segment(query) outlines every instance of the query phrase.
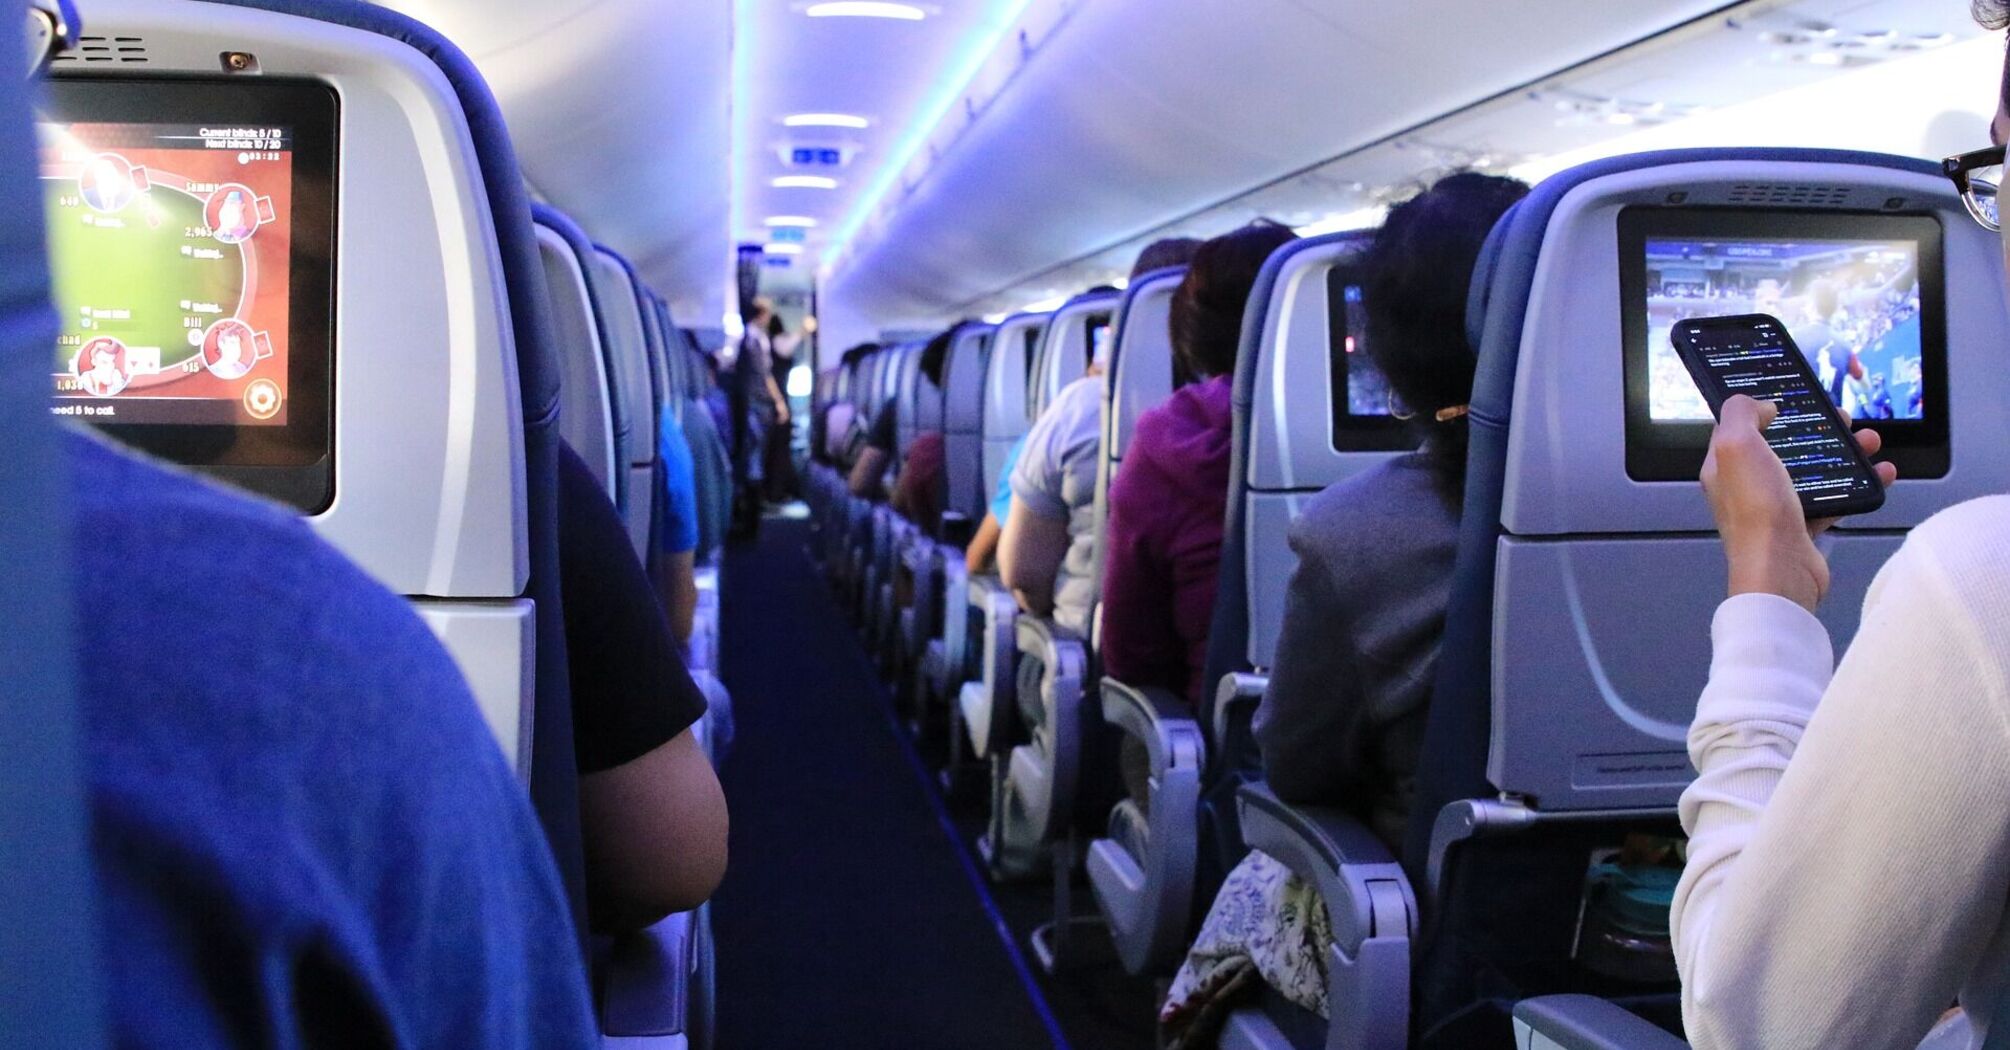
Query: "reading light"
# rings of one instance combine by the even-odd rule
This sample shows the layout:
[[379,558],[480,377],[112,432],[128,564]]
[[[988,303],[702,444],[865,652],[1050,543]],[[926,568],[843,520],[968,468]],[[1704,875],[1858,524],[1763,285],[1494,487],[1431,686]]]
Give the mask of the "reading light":
[[828,2],[812,3],[803,12],[810,17],[858,17],[918,21],[923,20],[928,13],[921,8],[910,4],[887,2],[880,0],[832,0]]
[[765,221],[765,226],[773,228],[812,228],[818,225],[817,219],[805,216],[781,215],[768,217]]
[[801,188],[831,190],[837,188],[838,184],[836,178],[808,175],[787,175],[776,177],[771,180],[771,186],[778,188]]
[[847,114],[833,113],[804,113],[785,116],[782,122],[786,127],[827,127],[857,129],[866,129],[870,122],[866,117]]

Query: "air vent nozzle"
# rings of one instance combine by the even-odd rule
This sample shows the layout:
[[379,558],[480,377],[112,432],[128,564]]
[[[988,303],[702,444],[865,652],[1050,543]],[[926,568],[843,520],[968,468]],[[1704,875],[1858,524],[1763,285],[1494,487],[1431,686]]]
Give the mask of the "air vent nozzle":
[[143,38],[128,36],[82,36],[78,46],[60,53],[54,60],[58,63],[113,64],[148,63],[147,50]]
[[1792,205],[1833,207],[1847,204],[1853,192],[1853,187],[1840,185],[1789,183],[1738,183],[1731,187],[1727,202],[1734,204]]

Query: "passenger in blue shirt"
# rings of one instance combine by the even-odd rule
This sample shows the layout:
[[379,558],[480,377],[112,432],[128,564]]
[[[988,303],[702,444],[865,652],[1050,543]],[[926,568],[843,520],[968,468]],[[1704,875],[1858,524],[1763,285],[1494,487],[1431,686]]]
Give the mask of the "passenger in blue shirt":
[[700,532],[694,461],[683,424],[674,412],[666,410],[659,414],[657,474],[663,491],[663,512],[658,521],[654,546],[649,565],[661,601],[675,638],[682,644],[690,639],[697,600],[694,570]]
[[74,468],[77,610],[88,639],[79,663],[97,896],[114,1043],[124,1046],[242,1046],[263,1045],[534,1048],[597,1046],[577,940],[549,848],[526,798],[455,665],[410,607],[320,540],[293,514],[133,459],[79,432],[66,438]]
[[989,502],[987,514],[966,549],[966,570],[972,576],[991,571],[997,548],[1002,532],[1002,523],[1008,517],[1012,498],[1011,479],[1026,444],[1026,437],[1022,435],[1008,450],[997,486]]

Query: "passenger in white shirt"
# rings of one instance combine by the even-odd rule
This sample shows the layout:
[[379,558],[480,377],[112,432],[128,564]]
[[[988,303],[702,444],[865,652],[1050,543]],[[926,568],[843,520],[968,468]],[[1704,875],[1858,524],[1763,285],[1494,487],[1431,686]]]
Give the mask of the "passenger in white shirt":
[[[1682,795],[1680,816],[1691,841],[1672,916],[1687,1035],[1695,1047],[1910,1049],[1931,1034],[1933,1047],[1981,1047],[2010,986],[2010,518],[2010,496],[1991,496],[1944,510],[1914,530],[1872,583],[1855,642],[1837,665],[1825,629],[1812,613],[1829,586],[1828,568],[1812,539],[1827,523],[1806,523],[1785,469],[1760,435],[1774,407],[1739,397],[1726,404],[1701,477],[1726,547],[1730,595],[1714,616],[1714,661],[1688,739],[1698,778]],[[1976,11],[1992,29],[2010,24],[2010,0],[1977,0]],[[2003,100],[1991,131],[1999,146],[2010,131],[2010,98]],[[1874,453],[1879,438],[1862,430],[1859,443]]]

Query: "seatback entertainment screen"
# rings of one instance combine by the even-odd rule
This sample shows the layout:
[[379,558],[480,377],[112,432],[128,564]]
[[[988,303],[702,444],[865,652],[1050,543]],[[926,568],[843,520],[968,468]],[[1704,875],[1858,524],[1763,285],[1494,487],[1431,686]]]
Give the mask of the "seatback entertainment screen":
[[1367,305],[1360,275],[1344,265],[1328,272],[1328,324],[1334,447],[1336,451],[1368,451],[1398,449],[1417,444],[1397,413],[1407,414],[1369,352],[1369,330]]
[[1762,313],[1780,317],[1818,375],[1831,400],[1858,420],[1920,419],[1925,413],[1917,243],[1912,241],[1772,241],[1753,239],[1649,239],[1645,242],[1652,416],[1657,421],[1709,419],[1708,408],[1678,361],[1668,337],[1675,322],[1699,317]]
[[1672,328],[1681,320],[1764,313],[1781,319],[1830,400],[1859,421],[1877,421],[1889,457],[1907,478],[1940,477],[1947,471],[1946,350],[1940,226],[1933,216],[1788,211],[1783,209],[1633,208],[1619,216],[1621,289],[1627,377],[1627,458],[1629,474],[1637,480],[1695,480],[1708,438],[1711,413],[1669,340]]
[[288,412],[292,129],[155,124],[79,123],[52,127],[41,170],[51,229],[52,264],[61,322],[55,377],[57,412],[113,422],[284,425]]
[[334,98],[326,86],[298,81],[224,82],[57,78],[41,125],[40,166],[60,331],[52,360],[53,412],[92,424],[153,454],[220,474],[289,502],[327,504],[331,443],[333,176]]

